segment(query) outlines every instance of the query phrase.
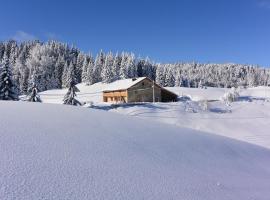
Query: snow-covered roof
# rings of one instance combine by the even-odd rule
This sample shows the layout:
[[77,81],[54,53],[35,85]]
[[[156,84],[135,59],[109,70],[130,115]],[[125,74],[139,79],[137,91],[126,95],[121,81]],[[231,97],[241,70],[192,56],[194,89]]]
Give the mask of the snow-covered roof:
[[122,90],[126,90],[131,87],[138,83],[147,77],[140,77],[138,78],[134,78],[128,79],[118,80],[109,84],[108,85],[103,91],[109,91]]

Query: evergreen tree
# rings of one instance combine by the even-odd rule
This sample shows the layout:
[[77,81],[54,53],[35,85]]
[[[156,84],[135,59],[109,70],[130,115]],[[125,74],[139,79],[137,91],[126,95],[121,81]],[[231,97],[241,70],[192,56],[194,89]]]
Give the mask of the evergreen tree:
[[26,64],[27,54],[27,49],[26,45],[24,45],[21,50],[19,55],[18,56],[17,60],[16,58],[16,63],[14,67],[13,74],[13,78],[15,82],[16,87],[18,87],[20,93],[22,94],[26,94],[28,89],[29,71],[29,70]]
[[156,70],[156,83],[162,86],[166,85],[165,84],[165,81],[164,74],[165,76],[164,71],[164,67],[160,64],[158,64]]
[[176,69],[175,82],[175,86],[177,87],[181,87],[182,85],[183,80],[182,77],[180,68],[178,68]]
[[14,87],[14,85],[12,79],[12,75],[8,58],[6,57],[4,58],[4,62],[0,67],[0,100],[18,100],[18,95],[15,90]]
[[30,70],[30,76],[34,75],[34,76],[39,78],[36,81],[37,87],[42,91],[50,89],[54,89],[57,88],[57,81],[55,75],[55,65],[56,59],[53,54],[52,48],[49,44],[43,45],[37,44],[39,45],[34,46],[32,50],[31,51],[31,55],[32,56],[27,59],[27,65],[29,66]]
[[84,60],[82,68],[82,82],[85,83],[87,82],[88,76],[88,72],[87,74],[88,69],[89,57],[86,56],[84,59]]
[[83,63],[82,74],[82,82],[85,83],[87,84],[85,85],[90,85],[94,83],[95,79],[94,75],[93,72],[94,74],[94,69],[95,63],[94,59],[91,54],[85,57],[85,59]]
[[5,51],[5,46],[4,42],[0,42],[0,63],[3,58]]
[[99,82],[102,81],[101,74],[101,72],[104,66],[105,62],[105,56],[102,50],[101,50],[99,54],[97,56],[95,60],[95,63],[93,71],[93,75],[94,75],[93,79],[93,83]]
[[120,79],[119,74],[120,67],[122,58],[121,57],[121,56],[117,53],[114,59],[114,61],[112,69],[113,77],[113,81],[118,80]]
[[167,69],[165,77],[165,83],[164,83],[166,87],[173,87],[175,83],[174,72],[172,71],[174,71],[171,65],[169,65],[169,67]]
[[145,76],[151,79],[151,80],[155,80],[156,68],[151,62],[149,58],[148,57],[144,60],[143,64],[144,62],[143,67],[143,76]]
[[31,92],[28,99],[27,100],[31,102],[42,102],[39,95],[38,94],[38,90],[35,84],[34,84],[32,88],[31,87]]
[[55,72],[54,72],[56,80],[56,87],[61,88],[62,88],[62,77],[65,63],[64,58],[64,57],[60,55],[57,59],[55,66]]
[[76,94],[76,92],[80,92],[78,88],[77,89],[76,84],[75,79],[76,81],[75,73],[75,67],[73,63],[70,63],[70,64],[67,75],[68,89],[68,91],[64,97],[63,102],[65,104],[78,106],[76,105],[81,105],[81,104],[76,98],[75,100]]
[[95,83],[94,70],[94,64],[95,66],[94,57],[93,59],[92,55],[90,55],[89,60],[87,67],[87,78],[86,83],[87,85],[91,85]]
[[66,94],[63,100],[63,103],[68,105],[72,105],[77,106],[82,104],[76,99],[75,100],[76,94],[76,92],[79,92],[79,90],[76,86],[74,81],[72,79],[69,84],[68,92]]
[[122,79],[127,79],[128,77],[127,65],[127,61],[128,57],[126,53],[123,52],[121,56],[122,57],[120,67],[119,74],[119,78]]
[[139,77],[143,77],[143,69],[144,61],[140,59],[139,60],[137,64],[137,76]]
[[67,62],[66,61],[63,68],[62,81],[62,88],[67,88],[68,86],[68,68],[69,66]]
[[67,87],[70,87],[70,84],[71,82],[75,84],[77,83],[76,78],[76,72],[75,65],[71,62],[69,66],[67,71],[67,75],[66,79]]
[[85,59],[87,59],[85,54],[84,54],[80,52],[77,57],[77,61],[75,65],[74,64],[75,68],[76,82],[77,83],[83,82],[82,81],[82,74],[83,66]]
[[106,57],[105,64],[102,70],[101,75],[102,81],[105,83],[109,83],[113,81],[113,74],[112,70],[114,62],[114,57],[112,53],[110,52]]
[[128,55],[127,60],[126,66],[127,72],[128,77],[131,78],[137,77],[137,71],[135,61],[135,55],[132,53]]

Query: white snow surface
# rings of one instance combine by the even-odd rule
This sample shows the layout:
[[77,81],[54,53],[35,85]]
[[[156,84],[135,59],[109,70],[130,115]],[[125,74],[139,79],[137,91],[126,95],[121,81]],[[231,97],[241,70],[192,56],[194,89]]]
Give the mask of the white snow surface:
[[[115,109],[111,109],[110,111],[154,121],[176,125],[180,127],[185,127],[199,130],[240,140],[265,147],[270,148],[270,102],[264,99],[270,99],[270,87],[260,87],[244,89],[240,89],[240,97],[239,101],[232,103],[230,107],[226,107],[224,103],[220,101],[221,98],[228,89],[220,88],[214,88],[208,87],[207,89],[174,87],[175,88],[165,88],[179,95],[185,95],[190,97],[194,101],[188,102],[164,103],[160,103],[120,107]],[[91,101],[98,105],[103,106],[109,105],[102,102],[102,91],[109,85],[101,83],[96,83],[96,84],[89,86],[82,84],[77,85],[81,92],[79,92],[77,98],[82,102],[87,102]],[[40,93],[43,102],[48,103],[61,103],[66,90],[50,90]],[[202,110],[196,101],[200,101],[205,100],[209,101],[208,105],[209,107],[207,111]]]
[[176,126],[190,128],[204,131],[215,134],[240,140],[265,147],[270,149],[270,102],[254,101],[252,102],[234,102],[229,108],[220,102],[214,102],[208,103],[209,105],[208,111],[203,111],[200,107],[197,102],[192,102],[162,103],[138,105],[134,106],[120,107],[110,111],[145,119],[149,119],[163,123],[171,124]]
[[208,87],[207,89],[197,88],[176,87],[169,87],[165,89],[167,89],[171,91],[180,96],[186,96],[190,97],[193,101],[206,100],[220,100],[221,96],[223,96],[225,92],[229,90],[230,89],[224,88],[216,88]]
[[270,150],[261,147],[219,136],[198,131],[136,118],[99,110],[68,106],[21,102],[6,102],[0,101],[0,108],[1,112],[0,119],[0,200],[14,200],[45,199],[56,200],[63,199],[67,200],[112,199],[145,199],[162,200],[166,199],[205,200],[242,200],[269,200],[270,192]]

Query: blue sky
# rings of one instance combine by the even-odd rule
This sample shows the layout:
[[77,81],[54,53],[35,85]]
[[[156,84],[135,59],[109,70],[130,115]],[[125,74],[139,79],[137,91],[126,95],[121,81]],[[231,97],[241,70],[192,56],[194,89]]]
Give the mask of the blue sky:
[[0,0],[1,9],[0,14],[1,23],[0,30],[0,40],[11,38],[19,40],[38,39],[45,41],[49,39],[55,39],[75,45],[84,51],[95,53],[101,49],[105,51],[131,51],[143,57],[148,56],[152,59],[159,62],[191,61],[224,63],[228,62],[256,64],[270,67],[270,0],[106,0],[101,1],[95,0],[25,0]]

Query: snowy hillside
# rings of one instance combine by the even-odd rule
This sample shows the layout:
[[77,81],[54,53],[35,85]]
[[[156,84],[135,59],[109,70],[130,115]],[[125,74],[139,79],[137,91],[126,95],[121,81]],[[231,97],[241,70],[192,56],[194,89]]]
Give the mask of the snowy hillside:
[[67,106],[20,102],[4,102],[0,101],[0,111],[6,115],[0,115],[0,199],[6,200],[17,199],[23,200],[36,199],[48,199],[52,200],[67,199],[78,199],[82,200],[95,199],[156,199],[215,200],[226,200],[253,199],[268,200],[270,195],[269,187],[270,173],[270,150],[226,138],[189,129],[182,128],[103,111]]

